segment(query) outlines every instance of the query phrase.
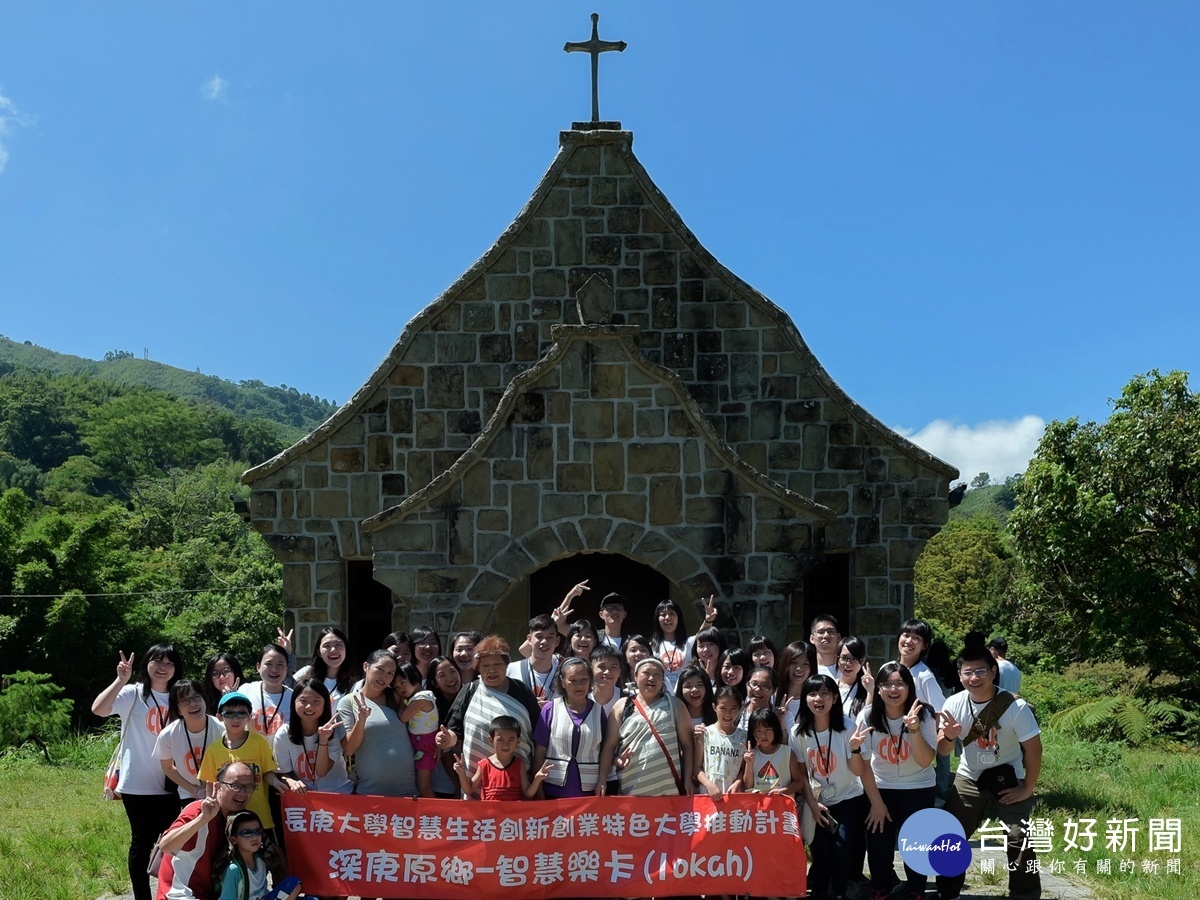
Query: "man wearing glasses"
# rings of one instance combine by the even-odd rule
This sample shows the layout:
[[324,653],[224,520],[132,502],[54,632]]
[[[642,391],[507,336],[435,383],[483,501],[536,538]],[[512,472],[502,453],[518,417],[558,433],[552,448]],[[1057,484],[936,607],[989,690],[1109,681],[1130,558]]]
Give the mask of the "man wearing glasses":
[[841,637],[836,619],[830,615],[820,615],[813,619],[810,628],[810,641],[816,650],[819,671],[811,674],[827,674],[836,681],[838,677],[837,648]]
[[159,871],[156,899],[179,898],[186,900],[215,900],[217,895],[214,883],[213,862],[225,842],[225,818],[245,809],[256,788],[255,774],[247,764],[232,760],[218,770],[216,783],[206,783],[206,798],[189,803],[161,837],[159,843],[163,858]]
[[[963,749],[957,772],[948,792],[944,809],[957,818],[969,838],[986,816],[997,816],[1008,828],[1006,851],[1009,864],[1009,896],[1015,900],[1038,900],[1041,895],[1040,876],[1032,864],[1036,858],[1033,849],[1025,847],[1023,820],[1029,820],[1033,806],[1033,796],[1041,770],[1043,750],[1038,724],[1028,703],[995,686],[996,662],[983,644],[964,649],[957,660],[958,673],[964,690],[948,698],[940,715],[938,753],[947,757],[953,750],[956,738],[962,738]],[[953,900],[960,895],[965,876],[938,876],[937,885],[940,900]]]

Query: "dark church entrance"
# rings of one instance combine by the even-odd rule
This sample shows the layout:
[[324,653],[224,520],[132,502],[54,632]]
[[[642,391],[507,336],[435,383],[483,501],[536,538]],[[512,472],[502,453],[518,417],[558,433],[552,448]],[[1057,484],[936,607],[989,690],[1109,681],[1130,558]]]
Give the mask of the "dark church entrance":
[[572,622],[583,617],[591,622],[598,632],[604,628],[597,613],[603,597],[612,592],[622,593],[629,601],[624,628],[626,634],[640,634],[651,637],[653,612],[658,603],[670,597],[670,581],[655,569],[618,554],[604,553],[580,553],[571,557],[550,563],[529,576],[530,616],[550,613],[574,585],[587,579],[589,591],[573,604]]

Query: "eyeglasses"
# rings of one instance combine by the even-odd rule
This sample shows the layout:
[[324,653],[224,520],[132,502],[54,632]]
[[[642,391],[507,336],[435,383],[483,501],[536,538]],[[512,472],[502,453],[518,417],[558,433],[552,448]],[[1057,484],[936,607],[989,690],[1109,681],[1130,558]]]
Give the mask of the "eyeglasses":
[[989,676],[991,670],[988,668],[966,669],[965,668],[960,670],[960,678],[984,678]]
[[853,656],[843,655],[838,657],[837,661],[841,664],[859,663],[861,661]]
[[439,646],[437,642],[434,642],[420,642],[415,644],[416,647],[425,648],[435,648],[435,649]]
[[881,690],[896,691],[904,690],[906,687],[906,683],[900,682],[892,683],[890,682],[879,685]]
[[816,629],[813,633],[819,636],[827,636],[839,634],[836,628],[825,628],[823,629]]
[[232,719],[236,720],[248,718],[251,714],[247,711],[241,710],[231,710],[227,711],[222,711],[221,716],[226,719]]
[[218,782],[222,785],[227,788],[232,792],[236,794],[247,794],[253,792],[256,786],[254,782],[246,784],[233,782]]
[[214,670],[213,677],[228,677],[234,674],[231,669],[223,669],[221,670]]
[[260,827],[256,828],[242,829],[235,832],[238,837],[255,837],[262,836],[264,832],[263,828]]

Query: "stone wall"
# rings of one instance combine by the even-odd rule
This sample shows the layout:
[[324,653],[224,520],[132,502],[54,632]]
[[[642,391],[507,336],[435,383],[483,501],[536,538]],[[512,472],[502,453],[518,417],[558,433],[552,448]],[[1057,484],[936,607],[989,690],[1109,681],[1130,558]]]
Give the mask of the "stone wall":
[[[404,330],[394,349],[355,397],[326,424],[280,457],[248,472],[254,521],[285,564],[285,592],[301,629],[345,618],[341,560],[374,557],[376,579],[391,586],[416,622],[475,626],[498,597],[492,579],[524,577],[501,558],[522,548],[536,567],[575,549],[617,549],[639,558],[630,528],[664,548],[643,558],[663,567],[674,553],[694,556],[697,565],[668,574],[682,586],[715,590],[736,602],[761,596],[751,628],[778,623],[784,587],[821,552],[852,552],[851,629],[870,638],[875,653],[912,608],[912,568],[920,549],[947,519],[950,467],[890,431],[844,394],[817,362],[787,315],[722,266],[700,246],[633,156],[629,132],[564,132],[560,152],[526,208],[490,251]],[[762,493],[804,499],[804,547],[744,552],[738,509],[767,501],[752,492],[729,497],[714,488],[735,467],[756,473]],[[619,330],[620,340],[568,340],[561,326],[582,325],[576,296],[585,285],[603,285],[611,299],[588,325]],[[690,412],[711,434],[704,454],[684,452]],[[513,389],[519,376],[562,352],[537,383]],[[414,573],[440,567],[458,572],[452,579],[421,582]],[[508,396],[511,409],[484,442],[484,429]],[[584,533],[582,520],[612,522],[605,535]],[[714,463],[709,446],[725,448],[737,465]],[[454,468],[483,441],[489,457]],[[550,541],[539,554],[529,554],[530,541]],[[434,499],[415,502],[437,482]]]

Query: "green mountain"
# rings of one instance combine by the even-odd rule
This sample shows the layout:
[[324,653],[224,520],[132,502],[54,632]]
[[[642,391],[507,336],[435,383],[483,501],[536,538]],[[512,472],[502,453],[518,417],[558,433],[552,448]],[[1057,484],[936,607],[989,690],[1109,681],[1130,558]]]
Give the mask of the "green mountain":
[[233,382],[215,376],[184,370],[155,361],[137,358],[127,351],[112,351],[101,361],[60,353],[27,342],[19,343],[0,335],[0,375],[17,370],[38,371],[53,375],[80,374],[126,387],[144,387],[227,410],[241,419],[265,418],[282,425],[289,440],[294,440],[310,431],[330,416],[339,404],[285,386],[273,387],[256,380]]

